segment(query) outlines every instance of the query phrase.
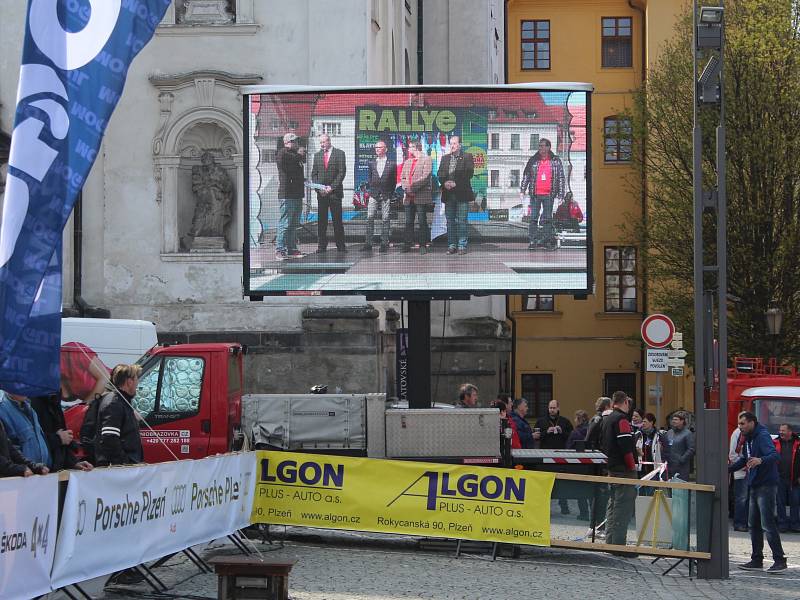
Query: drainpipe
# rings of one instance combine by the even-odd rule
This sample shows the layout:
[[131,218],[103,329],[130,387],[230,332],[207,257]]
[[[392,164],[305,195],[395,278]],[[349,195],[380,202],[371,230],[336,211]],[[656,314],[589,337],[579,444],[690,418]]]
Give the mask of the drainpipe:
[[423,25],[424,21],[423,16],[423,0],[417,0],[417,72],[418,70],[417,82],[419,85],[423,85],[423,56],[424,52],[423,43]]
[[[629,7],[641,14],[641,85],[646,86],[646,62],[647,36],[645,4],[640,0],[628,0]],[[645,258],[642,262],[642,314],[644,319],[649,310],[648,277],[647,262]],[[646,350],[642,344],[640,355],[640,384],[641,406],[645,408],[647,400],[645,375],[646,361]],[[642,226],[646,232],[648,223],[647,200],[647,184],[646,173],[642,172],[641,210]],[[641,157],[643,166],[646,153],[645,143],[643,140],[641,150]],[[661,397],[663,403],[663,393]]]
[[511,331],[512,335],[511,339],[512,349],[511,347],[510,384],[510,390],[511,398],[513,399],[517,397],[515,393],[516,385],[516,325],[516,321],[510,309],[510,295],[505,296],[506,317],[511,323]]
[[[508,56],[509,52],[508,47],[508,6],[509,0],[504,0],[504,22],[503,26],[504,30],[504,78],[503,82],[508,84]],[[512,393],[514,388],[512,381]]]
[[[510,392],[512,400],[516,398],[516,379],[517,333],[516,328],[517,324],[510,308],[510,297],[506,294],[506,317],[511,323],[511,334],[512,332],[511,342],[512,346],[511,351],[511,361]],[[504,0],[503,28],[504,30],[504,58],[503,62],[504,74],[503,82],[508,83],[508,6],[509,0]]]

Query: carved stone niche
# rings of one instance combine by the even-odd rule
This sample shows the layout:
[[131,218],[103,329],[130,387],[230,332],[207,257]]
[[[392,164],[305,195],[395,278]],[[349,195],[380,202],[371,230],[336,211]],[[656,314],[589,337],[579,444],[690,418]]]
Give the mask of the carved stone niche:
[[[204,255],[218,254],[222,251],[239,252],[243,243],[243,204],[242,195],[244,176],[241,111],[242,101],[239,86],[260,84],[262,77],[255,75],[236,75],[219,71],[197,71],[175,75],[152,75],[150,80],[159,93],[160,124],[155,134],[152,147],[156,193],[155,201],[161,204],[162,222],[162,255],[192,252],[196,259],[203,260]],[[192,188],[192,167],[200,165],[203,152],[209,152],[215,161],[230,177],[234,193],[231,203],[231,218],[225,228],[223,245],[219,239],[198,244],[190,244],[187,238],[194,217],[195,198]]]
[[[234,228],[239,219],[237,213],[240,208],[236,201],[240,191],[236,188],[237,166],[234,160],[236,153],[236,144],[230,133],[216,122],[199,122],[186,130],[179,143],[178,190],[177,208],[178,212],[178,236],[181,251],[222,251],[232,249],[235,236]],[[193,169],[200,168],[202,155],[208,152],[213,158],[215,163],[223,169],[233,184],[233,190],[230,209],[231,217],[223,232],[222,239],[218,243],[210,238],[201,240],[190,235],[199,200],[197,194],[193,189]]]
[[176,12],[176,21],[181,24],[191,25],[228,24],[235,22],[236,18],[236,3],[229,0],[184,0],[179,6]]

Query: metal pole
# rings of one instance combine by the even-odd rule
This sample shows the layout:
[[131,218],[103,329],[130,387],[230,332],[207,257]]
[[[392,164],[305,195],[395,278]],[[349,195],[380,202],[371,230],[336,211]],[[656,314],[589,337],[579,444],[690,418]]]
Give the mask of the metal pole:
[[429,300],[409,300],[408,305],[409,324],[408,331],[408,386],[409,408],[428,408],[432,407],[431,388],[431,356],[430,347],[431,343],[430,332],[431,321]]
[[718,457],[716,479],[719,483],[712,525],[712,553],[717,550],[718,560],[712,560],[714,571],[711,578],[729,578],[729,534],[728,511],[728,487],[727,454],[729,434],[727,419],[728,408],[727,389],[727,212],[725,181],[726,174],[724,110],[722,110],[721,124],[717,129],[717,163],[718,185],[717,238],[718,289],[717,293],[718,345],[718,387],[719,407],[717,411],[718,426],[714,429],[718,432],[718,437],[715,441],[719,452],[713,455]]
[[727,386],[727,201],[726,178],[726,140],[725,117],[724,72],[725,23],[723,15],[720,54],[720,60],[723,67],[720,72],[720,119],[716,137],[717,195],[717,284],[718,354],[719,358],[718,375],[719,415],[717,415],[719,424],[717,430],[720,436],[717,442],[720,453],[720,460],[717,466],[720,485],[718,494],[719,501],[718,510],[714,515],[714,523],[712,527],[712,551],[718,549],[719,560],[715,561],[719,578],[729,578],[729,567],[728,483],[729,479],[726,462],[729,435],[727,420],[728,407]]
[[[729,576],[727,499],[728,495],[727,452],[728,445],[727,426],[727,210],[725,179],[725,117],[723,92],[724,48],[722,42],[718,50],[720,65],[719,85],[720,123],[716,131],[716,193],[710,196],[717,201],[709,203],[716,217],[716,256],[713,265],[705,265],[703,230],[703,214],[706,207],[703,191],[702,158],[702,137],[698,114],[700,104],[697,68],[699,53],[697,41],[698,15],[696,0],[693,4],[694,43],[693,47],[694,93],[693,165],[694,217],[695,391],[695,410],[697,418],[697,470],[698,482],[714,485],[716,490],[711,515],[710,548],[711,560],[698,563],[698,577],[705,579],[723,579]],[[706,408],[706,399],[715,387],[718,393],[719,408]],[[721,25],[721,40],[724,40],[724,19]],[[709,286],[705,285],[705,274],[709,274]],[[713,347],[715,337],[718,345],[716,354]],[[714,315],[714,294],[718,303]],[[719,327],[715,335],[715,316]],[[710,280],[713,276],[715,285]]]
[[[702,160],[702,139],[698,113],[699,93],[697,82],[697,23],[698,19],[697,0],[693,0],[693,17],[692,21],[693,33],[692,56],[694,89],[693,94],[693,199],[694,215],[693,219],[694,315],[694,373],[695,377],[694,394],[694,408],[696,419],[696,430],[701,433],[706,429],[703,417],[705,402],[705,348],[704,305],[703,235]],[[702,472],[703,436],[698,434],[697,439],[698,461],[697,459],[698,481]]]
[[659,424],[661,423],[662,412],[663,396],[661,384],[661,372],[656,372],[656,423]]

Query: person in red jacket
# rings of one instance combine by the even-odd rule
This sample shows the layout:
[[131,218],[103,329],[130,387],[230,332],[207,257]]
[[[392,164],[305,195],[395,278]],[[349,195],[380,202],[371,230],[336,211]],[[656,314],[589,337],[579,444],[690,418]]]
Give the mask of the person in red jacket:
[[[800,445],[800,440],[795,434],[790,424],[786,423],[780,425],[779,436],[774,442],[780,458],[778,466],[779,474],[776,509],[778,528],[780,532],[800,532],[800,453],[798,449]],[[787,520],[786,509],[787,503],[789,507],[789,517]]]
[[505,419],[512,432],[511,443],[511,449],[520,449],[522,448],[516,424],[508,413],[508,402],[510,402],[510,398],[503,398],[499,397],[491,403],[490,408],[496,408],[500,411],[501,426],[502,428],[502,421]]

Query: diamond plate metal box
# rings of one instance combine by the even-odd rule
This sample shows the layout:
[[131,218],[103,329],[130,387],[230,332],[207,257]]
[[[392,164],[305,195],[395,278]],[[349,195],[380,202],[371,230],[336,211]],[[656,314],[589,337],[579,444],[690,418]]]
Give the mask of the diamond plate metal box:
[[495,409],[391,409],[386,411],[386,458],[461,457],[500,457],[499,428],[499,412]]

